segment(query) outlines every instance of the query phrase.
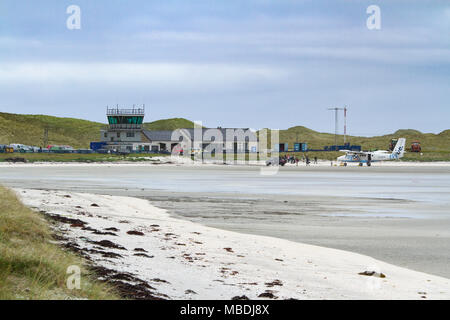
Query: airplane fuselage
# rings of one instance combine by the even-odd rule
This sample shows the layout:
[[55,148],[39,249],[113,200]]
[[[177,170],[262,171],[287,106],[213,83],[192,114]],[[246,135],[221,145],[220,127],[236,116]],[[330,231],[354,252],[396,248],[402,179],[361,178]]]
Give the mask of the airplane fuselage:
[[369,153],[359,154],[348,154],[338,157],[337,160],[341,162],[347,162],[366,163],[368,162],[370,157],[370,162],[376,162],[383,161],[396,160],[399,158],[397,154],[386,153],[368,152]]
[[361,152],[359,151],[341,150],[347,153],[346,154],[337,158],[337,161],[342,162],[345,164],[349,162],[354,162],[362,164],[362,163],[366,163],[369,165],[373,162],[386,161],[393,160],[397,160],[403,157],[405,148],[406,138],[399,138],[397,144],[392,152],[387,151]]

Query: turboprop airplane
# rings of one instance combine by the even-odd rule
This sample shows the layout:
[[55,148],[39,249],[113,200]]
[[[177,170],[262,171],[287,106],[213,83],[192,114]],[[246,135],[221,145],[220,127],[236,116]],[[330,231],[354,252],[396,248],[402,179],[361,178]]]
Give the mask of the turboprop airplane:
[[346,167],[348,162],[352,162],[359,163],[360,167],[365,163],[370,167],[372,162],[386,161],[393,160],[397,160],[403,157],[405,149],[406,138],[400,138],[391,154],[389,151],[384,151],[380,150],[371,152],[343,150],[339,150],[342,152],[346,152],[346,155],[341,156],[337,158],[337,162],[343,162]]

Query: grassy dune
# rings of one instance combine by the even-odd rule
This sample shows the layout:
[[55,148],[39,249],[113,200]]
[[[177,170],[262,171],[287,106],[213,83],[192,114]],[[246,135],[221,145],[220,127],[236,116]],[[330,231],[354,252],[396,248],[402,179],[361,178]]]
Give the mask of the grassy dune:
[[[429,133],[424,133],[414,130],[409,129],[407,130],[399,130],[392,134],[372,137],[347,136],[347,141],[355,145],[362,145],[364,150],[387,150],[391,139],[403,137],[406,138],[406,154],[402,161],[450,161],[450,129],[437,134]],[[324,146],[333,145],[335,140],[334,134],[317,132],[301,126],[290,128],[286,130],[280,130],[280,142],[288,142],[289,148],[293,148],[293,142],[307,142],[310,149],[323,149]],[[312,157],[317,156],[321,159],[326,159],[331,160],[342,154],[338,152],[310,152],[308,156]],[[412,141],[421,141],[422,151],[423,155],[416,153],[408,152]],[[341,134],[338,138],[338,144],[342,145],[344,139]]]
[[77,119],[69,118],[64,118],[42,115],[24,115],[4,113],[0,113],[0,144],[20,143],[30,145],[43,146],[44,142],[44,129],[48,127],[49,133],[49,144],[64,144],[71,145],[76,148],[88,148],[90,141],[95,141],[99,140],[100,134],[100,130],[104,125],[100,123]]
[[[84,265],[84,261],[73,253],[67,252],[51,242],[52,238],[48,223],[41,215],[32,211],[20,203],[14,193],[0,186],[0,300],[7,299],[114,299],[118,298],[109,287],[104,284],[95,281]],[[79,266],[81,270],[81,289],[69,290],[66,285],[67,277],[67,268],[73,265]]]
[[[100,129],[106,127],[106,124],[84,120],[71,118],[65,118],[43,115],[25,115],[6,113],[0,113],[0,144],[4,144],[19,143],[29,145],[44,146],[44,129],[48,128],[48,134],[49,144],[55,144],[70,145],[76,148],[89,148],[90,141],[99,141],[100,137]],[[144,128],[151,130],[173,130],[179,128],[188,128],[193,127],[193,122],[182,118],[173,118],[154,121],[155,122],[144,123]]]
[[[4,113],[0,113],[0,144],[19,143],[41,146],[43,145],[43,136],[45,127],[49,129],[49,144],[67,144],[77,148],[88,148],[90,141],[99,141],[99,131],[106,124],[77,119],[56,117],[40,115],[23,115]],[[409,149],[411,142],[417,140],[421,142],[423,155],[415,153],[406,153],[404,160],[409,161],[450,161],[450,129],[437,134],[425,133],[409,129],[407,130],[399,130],[394,133],[381,136],[370,137],[348,136],[348,141],[352,144],[362,145],[364,150],[387,149],[392,138],[406,137],[407,141],[407,150]],[[292,149],[294,142],[307,142],[310,149],[321,149],[325,146],[334,144],[334,134],[317,132],[302,126],[296,126],[280,132],[280,142],[287,142]],[[193,122],[182,118],[173,118],[144,123],[144,128],[151,130],[173,130],[179,128],[193,128]],[[331,152],[321,152],[316,155],[322,159],[334,159],[343,153]],[[343,145],[343,136],[338,136],[338,143]],[[69,158],[73,156],[63,156]]]
[[183,118],[172,118],[170,119],[165,119],[154,121],[155,122],[144,123],[144,128],[148,130],[175,130],[181,128],[194,128],[194,124],[193,122]]

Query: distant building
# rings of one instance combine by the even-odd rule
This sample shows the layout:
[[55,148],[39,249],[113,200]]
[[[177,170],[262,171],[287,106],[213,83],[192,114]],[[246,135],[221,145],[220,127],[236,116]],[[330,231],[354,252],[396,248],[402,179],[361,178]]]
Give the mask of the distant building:
[[107,108],[108,128],[104,130],[101,130],[101,141],[106,143],[105,148],[111,151],[123,152],[144,151],[150,151],[151,145],[152,144],[143,142],[142,135],[142,126],[145,113],[145,108],[120,109],[118,108]]
[[185,128],[172,131],[160,131],[142,130],[147,142],[152,144],[152,150],[173,152],[177,152],[181,150],[198,151],[203,151],[219,153],[249,153],[258,151],[258,141],[256,133],[247,128]]
[[156,131],[143,129],[143,121],[145,113],[145,108],[120,109],[118,108],[107,108],[108,128],[101,131],[101,142],[105,144],[104,148],[111,151],[122,152],[170,152],[178,153],[182,151],[187,152],[206,151],[218,153],[222,152],[227,153],[242,153],[257,152],[258,148],[258,141],[256,133],[247,128],[187,128],[174,130]]

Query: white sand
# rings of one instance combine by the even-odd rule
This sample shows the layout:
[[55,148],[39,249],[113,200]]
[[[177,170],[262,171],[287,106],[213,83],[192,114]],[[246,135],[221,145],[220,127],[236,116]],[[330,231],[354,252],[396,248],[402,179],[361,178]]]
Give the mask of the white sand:
[[[196,166],[215,165],[220,166],[224,165],[223,160],[216,160],[206,159],[202,162],[198,160],[193,161],[190,157],[174,156],[166,156],[162,157],[147,157],[139,158],[147,160],[142,162],[128,161],[100,162],[93,163],[77,162],[49,162],[19,163],[0,162],[0,168],[15,167],[41,167],[64,166],[90,166],[94,167],[103,166],[126,166],[130,165],[135,166],[161,165],[170,166]],[[398,160],[400,161],[393,161],[373,162],[372,165],[376,167],[380,166],[385,167],[395,166],[408,167],[450,167],[450,162],[439,161],[433,162],[412,162]],[[226,165],[266,166],[266,161],[262,160],[253,160],[251,161],[243,161],[239,162],[235,161],[227,161]],[[340,165],[338,161],[319,160],[317,164],[311,163],[309,167],[330,167],[332,163],[334,167]],[[306,167],[306,163],[300,161],[297,167]],[[296,167],[296,164],[287,163],[284,167]],[[358,166],[358,163],[349,163],[348,166]]]
[[[104,258],[95,254],[91,256],[96,264],[109,268],[129,272],[146,281],[159,292],[173,299],[229,299],[235,296],[245,295],[251,299],[257,299],[258,295],[268,290],[279,299],[450,299],[450,280],[394,266],[360,254],[292,242],[275,238],[236,233],[203,226],[170,217],[165,210],[154,207],[147,201],[135,198],[36,190],[15,189],[25,204],[36,209],[85,221],[89,227],[100,230],[111,227],[119,229],[117,236],[107,235],[96,235],[89,231],[63,224],[60,228],[64,234],[84,248],[96,247],[80,236],[96,241],[109,240],[122,246],[128,250],[104,249],[124,256],[118,259]],[[386,278],[358,275],[362,271],[374,271],[385,274]],[[133,248],[142,248],[153,258],[134,256]],[[140,230],[145,236],[127,235],[128,230]],[[278,279],[282,285],[268,285]],[[151,281],[156,278],[164,280],[169,283]],[[100,207],[91,207],[94,202]],[[130,223],[119,223],[125,219]],[[223,248],[231,248],[230,253]]]

